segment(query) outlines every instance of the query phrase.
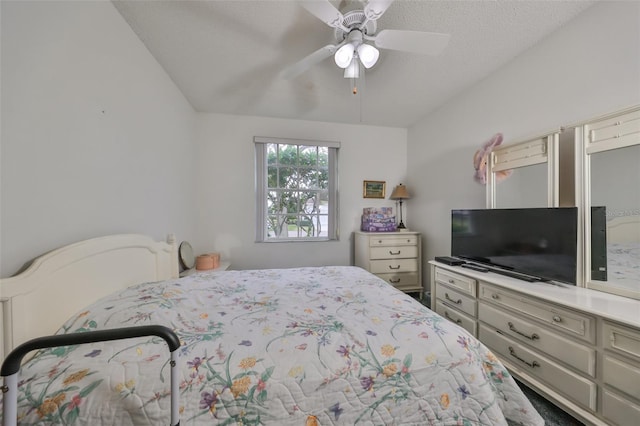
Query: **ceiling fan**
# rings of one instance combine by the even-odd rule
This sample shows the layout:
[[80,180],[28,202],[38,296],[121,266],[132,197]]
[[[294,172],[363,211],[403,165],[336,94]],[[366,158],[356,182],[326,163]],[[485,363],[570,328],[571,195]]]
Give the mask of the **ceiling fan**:
[[367,69],[375,65],[379,57],[379,52],[377,48],[429,55],[437,55],[442,52],[449,42],[450,34],[415,31],[385,29],[377,32],[377,21],[395,0],[369,0],[362,10],[353,10],[343,14],[327,0],[302,0],[301,5],[309,12],[334,29],[336,43],[327,45],[321,48],[286,68],[282,74],[284,78],[291,79],[296,77],[323,60],[333,55],[337,66],[344,69],[344,78],[358,78],[361,64]]

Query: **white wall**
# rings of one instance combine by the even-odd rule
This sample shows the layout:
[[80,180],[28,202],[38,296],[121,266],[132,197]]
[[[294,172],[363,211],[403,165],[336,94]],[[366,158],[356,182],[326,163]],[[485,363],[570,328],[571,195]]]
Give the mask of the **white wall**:
[[[197,115],[110,2],[5,2],[1,3],[2,35],[2,101],[0,231],[0,277],[14,274],[25,261],[64,244],[105,234],[135,232],[163,239],[167,232],[174,232],[179,240],[190,240],[198,253],[218,250],[238,268],[277,267],[351,263],[351,232],[358,228],[361,208],[371,206],[394,206],[393,201],[362,199],[362,180],[387,180],[387,194],[406,177],[406,129],[231,116]],[[252,139],[256,135],[340,141],[340,238],[339,242],[255,244],[254,156]]]
[[[169,231],[192,242],[197,252],[220,250],[238,268],[279,267],[322,264],[348,264],[351,260],[351,232],[357,228],[362,206],[394,205],[388,200],[362,199],[362,179],[387,181],[387,194],[398,182],[406,183],[414,197],[405,204],[405,222],[412,230],[424,232],[424,260],[449,252],[449,211],[456,207],[484,207],[486,189],[473,181],[472,157],[477,147],[497,132],[503,132],[508,144],[640,102],[640,4],[636,2],[605,2],[598,4],[481,83],[457,97],[408,131],[393,128],[216,115],[197,115],[110,2],[1,2],[2,58],[2,123],[0,153],[0,277],[11,275],[26,260],[58,246],[89,237],[118,232],[142,232],[161,239]],[[340,242],[255,244],[254,240],[254,164],[252,139],[255,135],[342,141],[340,164]]]
[[83,239],[114,233],[137,232],[163,239],[167,232],[174,232],[178,238],[191,238],[194,232],[194,157],[193,136],[195,114],[183,96],[110,2],[19,2],[1,1],[2,121],[0,156],[0,277],[7,277],[17,271],[25,261],[56,247]]
[[485,208],[485,187],[474,182],[472,160],[474,153],[482,143],[498,132],[503,132],[505,145],[557,130],[562,126],[576,123],[640,103],[640,2],[601,2],[588,9],[564,27],[480,83],[460,95],[410,129],[408,133],[408,183],[415,188],[416,197],[407,205],[414,229],[424,233],[423,262],[450,253],[450,210],[454,208]]
[[[198,120],[197,145],[198,169],[197,190],[198,235],[193,244],[195,251],[199,253],[217,251],[232,263],[232,269],[248,269],[325,265],[347,265],[352,263],[352,232],[358,229],[362,207],[395,206],[388,198],[394,186],[404,181],[407,161],[406,129],[340,124],[212,114],[201,114]],[[339,171],[340,241],[326,242],[255,243],[255,179],[254,136],[259,136],[336,141],[342,142],[339,154]],[[387,181],[386,199],[363,199],[362,194],[363,179]],[[405,222],[409,227],[412,219],[405,215]]]

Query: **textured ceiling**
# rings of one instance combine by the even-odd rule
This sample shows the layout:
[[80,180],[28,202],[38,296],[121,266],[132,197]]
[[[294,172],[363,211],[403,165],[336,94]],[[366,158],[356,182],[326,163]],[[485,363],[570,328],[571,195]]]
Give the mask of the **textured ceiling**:
[[[434,57],[381,49],[379,62],[358,81],[359,95],[352,95],[350,79],[345,79],[331,57],[290,81],[281,77],[284,68],[325,45],[335,43],[334,31],[293,0],[267,1],[235,0],[187,1],[113,1],[117,9],[197,111],[403,127],[410,126],[454,96],[486,77],[560,27],[591,5],[592,1],[537,0],[533,1],[477,0],[463,1],[396,0],[377,22],[377,30],[398,29],[447,33],[452,36],[443,54]],[[362,1],[330,1],[343,12],[364,7]]]

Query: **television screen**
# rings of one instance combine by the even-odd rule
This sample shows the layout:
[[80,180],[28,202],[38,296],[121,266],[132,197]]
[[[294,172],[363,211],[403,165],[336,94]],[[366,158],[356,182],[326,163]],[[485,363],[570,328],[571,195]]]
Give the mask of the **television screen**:
[[451,252],[452,256],[474,261],[488,266],[529,275],[544,281],[558,281],[575,285],[577,272],[577,207],[561,208],[486,209],[452,210],[451,225],[452,229]]

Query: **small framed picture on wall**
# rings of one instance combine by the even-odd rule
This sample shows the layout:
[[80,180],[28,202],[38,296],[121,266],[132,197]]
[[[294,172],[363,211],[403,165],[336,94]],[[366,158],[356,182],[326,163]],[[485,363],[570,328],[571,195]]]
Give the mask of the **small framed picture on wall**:
[[374,181],[364,180],[363,183],[363,198],[385,198],[386,181]]

